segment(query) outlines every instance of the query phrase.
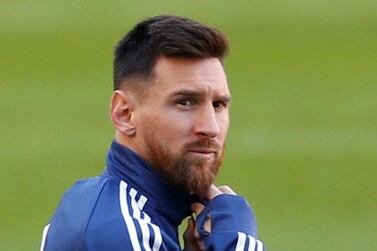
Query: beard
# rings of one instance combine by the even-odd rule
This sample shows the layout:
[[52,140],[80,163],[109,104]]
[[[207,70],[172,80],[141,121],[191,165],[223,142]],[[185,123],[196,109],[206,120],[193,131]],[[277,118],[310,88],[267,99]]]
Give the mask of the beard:
[[[153,135],[149,135],[146,138],[146,143],[149,150],[150,161],[152,165],[163,177],[168,184],[183,190],[190,194],[195,194],[201,197],[206,197],[208,190],[213,183],[219,171],[223,159],[224,151],[224,147],[220,146],[214,141],[210,139],[195,141],[184,146],[180,153],[173,153],[165,144],[165,146]],[[205,148],[216,149],[216,151],[213,158],[209,159],[198,158],[197,156],[193,156],[189,149],[197,149],[200,148]]]

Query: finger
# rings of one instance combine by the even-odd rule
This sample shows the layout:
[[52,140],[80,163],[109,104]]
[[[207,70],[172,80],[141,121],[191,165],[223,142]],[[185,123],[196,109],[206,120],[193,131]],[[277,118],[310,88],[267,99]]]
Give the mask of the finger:
[[208,199],[211,200],[217,196],[221,194],[223,194],[223,192],[219,189],[213,184],[212,184],[209,189],[208,194]]
[[197,233],[195,220],[191,217],[188,220],[187,228],[186,229],[183,235],[184,245],[184,251],[205,251],[201,242],[198,233]]
[[218,189],[225,194],[229,194],[236,195],[236,194],[229,186],[225,185],[223,186],[219,186]]
[[204,208],[205,208],[203,204],[196,202],[197,203],[193,203],[191,206],[191,209],[195,214],[196,215],[200,214]]
[[201,238],[197,228],[197,225],[195,225],[194,236],[196,240],[200,241]]
[[[193,205],[192,203],[191,209],[195,212],[195,216],[196,215],[200,214],[205,207],[200,203],[195,203]],[[203,229],[204,227],[204,230],[210,233],[211,233],[211,220],[212,219],[208,218],[204,221]],[[195,235],[196,238],[198,238],[200,237],[199,234],[196,229],[194,236]]]
[[201,251],[205,251],[206,250],[205,245],[203,241],[199,241],[198,243],[199,249]]
[[211,230],[212,227],[211,226],[211,219],[209,218],[207,218],[204,223],[203,228],[203,229],[209,233],[213,232]]
[[192,242],[195,238],[196,240],[195,231],[195,225],[194,220],[190,217],[188,220],[188,222],[186,230],[184,232],[183,237],[186,242]]
[[206,250],[204,242],[203,242],[197,229],[195,221],[193,219],[194,225],[194,229],[195,227],[194,234],[194,238],[196,242],[197,248],[196,250],[203,251],[205,251]]

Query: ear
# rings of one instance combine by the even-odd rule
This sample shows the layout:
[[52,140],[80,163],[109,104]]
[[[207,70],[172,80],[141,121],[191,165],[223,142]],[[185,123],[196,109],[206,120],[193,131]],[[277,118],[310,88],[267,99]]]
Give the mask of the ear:
[[136,132],[136,128],[133,122],[134,101],[129,93],[126,93],[120,90],[116,90],[113,94],[111,99],[110,112],[111,118],[114,125],[119,132],[128,136],[133,136]]

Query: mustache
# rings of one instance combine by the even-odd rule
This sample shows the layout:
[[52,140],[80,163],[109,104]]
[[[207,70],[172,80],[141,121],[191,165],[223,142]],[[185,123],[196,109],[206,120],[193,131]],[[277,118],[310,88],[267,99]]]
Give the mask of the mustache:
[[208,139],[207,140],[203,140],[191,142],[187,144],[186,144],[185,148],[186,150],[195,149],[211,149],[217,151],[215,152],[219,152],[221,149],[222,148],[220,144],[214,140]]

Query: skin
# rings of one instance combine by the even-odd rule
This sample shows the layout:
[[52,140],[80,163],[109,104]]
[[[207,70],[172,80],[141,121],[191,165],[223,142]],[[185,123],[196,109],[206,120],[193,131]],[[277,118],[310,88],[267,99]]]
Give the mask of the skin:
[[[196,223],[193,216],[188,219],[188,224],[183,236],[184,238],[184,251],[198,251],[196,250],[205,251],[205,246],[201,239],[197,230],[196,229]],[[222,194],[230,194],[237,195],[229,186],[221,186],[217,187],[212,184],[208,190],[207,194],[205,199],[210,200]],[[203,204],[199,203],[195,203],[190,206],[195,216],[199,215],[204,208],[205,208]],[[209,217],[204,223],[204,228],[207,232],[211,233],[211,220]]]
[[222,160],[224,144],[229,124],[229,116],[230,96],[226,76],[223,68],[218,58],[196,59],[188,59],[160,57],[157,61],[154,68],[154,78],[143,81],[151,81],[147,85],[144,83],[140,84],[141,88],[137,89],[132,84],[130,88],[115,91],[112,98],[111,111],[112,119],[116,129],[115,139],[121,144],[131,149],[143,157],[173,185],[180,186],[189,193],[195,193],[203,197],[213,182]]
[[[111,118],[116,129],[115,139],[119,143],[129,148],[140,155],[154,167],[174,185],[180,185],[190,193],[195,193],[207,200],[224,193],[235,193],[229,189],[217,188],[213,184],[218,169],[221,164],[225,141],[229,125],[230,94],[225,73],[223,67],[217,58],[195,59],[188,59],[159,57],[156,62],[154,69],[154,75],[151,79],[138,81],[149,81],[146,86],[144,82],[141,91],[127,86],[113,93],[110,110]],[[204,250],[195,229],[195,221],[191,219],[184,235],[185,239],[185,250]],[[195,204],[191,208],[196,215],[204,208],[201,204]]]

